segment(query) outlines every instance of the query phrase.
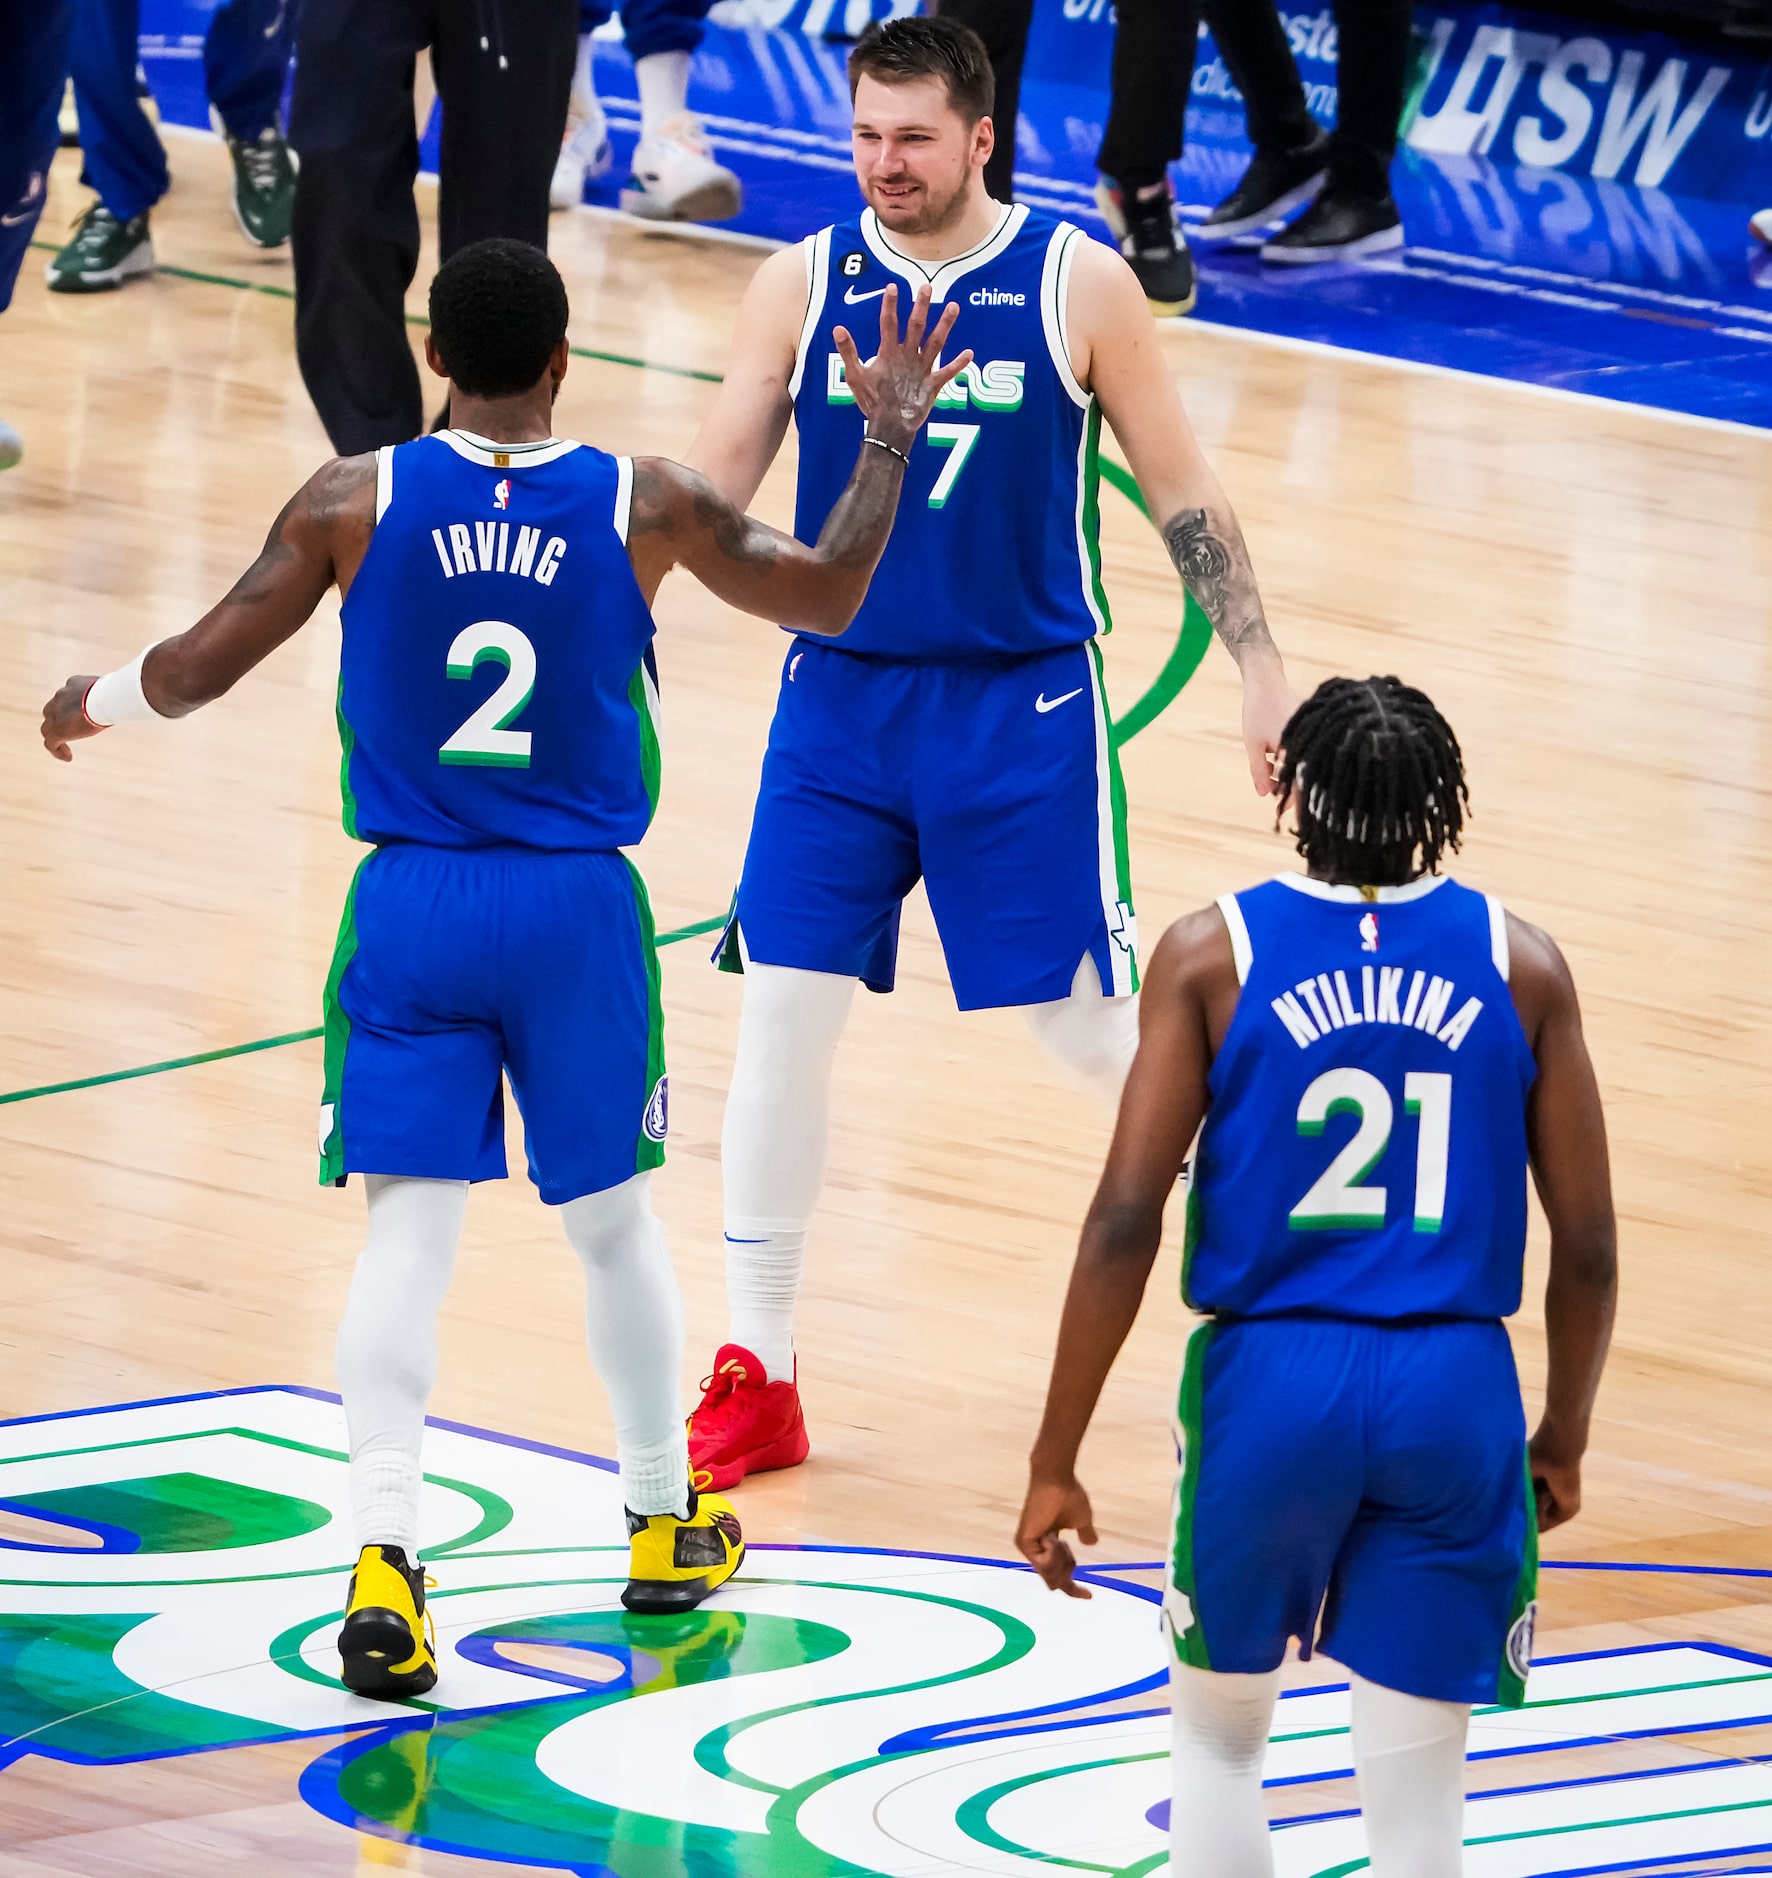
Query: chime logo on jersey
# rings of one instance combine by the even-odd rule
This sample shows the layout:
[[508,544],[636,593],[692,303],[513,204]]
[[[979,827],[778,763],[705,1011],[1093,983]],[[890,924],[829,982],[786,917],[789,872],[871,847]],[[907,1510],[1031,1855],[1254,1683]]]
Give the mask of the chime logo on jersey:
[[498,510],[504,510],[508,507],[511,488],[510,480],[506,478],[500,480],[495,487],[494,491],[493,506]]
[[1361,949],[1366,952],[1376,953],[1379,948],[1379,926],[1376,914],[1368,910],[1360,919],[1358,929],[1361,941]]

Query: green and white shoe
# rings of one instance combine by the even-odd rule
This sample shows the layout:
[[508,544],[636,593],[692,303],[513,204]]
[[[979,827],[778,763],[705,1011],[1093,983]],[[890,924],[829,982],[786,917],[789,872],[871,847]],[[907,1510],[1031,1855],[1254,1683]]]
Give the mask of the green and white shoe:
[[151,273],[155,265],[146,212],[122,223],[97,200],[74,222],[75,236],[46,267],[46,280],[51,292],[86,293],[117,289],[132,277]]
[[232,203],[237,222],[247,241],[260,248],[276,248],[289,239],[295,199],[297,168],[293,153],[275,124],[263,131],[256,141],[244,142],[230,136],[226,139],[234,171]]

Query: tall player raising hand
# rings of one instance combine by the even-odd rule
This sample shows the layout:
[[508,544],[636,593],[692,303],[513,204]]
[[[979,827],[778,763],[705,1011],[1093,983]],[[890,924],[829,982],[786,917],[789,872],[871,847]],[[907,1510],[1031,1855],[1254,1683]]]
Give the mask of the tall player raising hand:
[[1131,465],[1178,570],[1243,672],[1243,731],[1254,785],[1263,795],[1292,700],[1235,516],[1192,435],[1140,287],[1121,256],[1068,223],[990,198],[982,177],[993,148],[991,74],[981,41],[950,20],[906,17],[869,29],[851,56],[854,163],[867,210],[762,264],[742,306],[730,372],[689,458],[737,504],[749,502],[794,419],[800,444],[796,534],[810,540],[824,521],[836,468],[852,454],[862,421],[834,326],[901,283],[962,304],[955,334],[976,354],[913,450],[903,507],[872,589],[841,649],[798,638],[789,648],[744,870],[721,960],[747,977],[723,1142],[730,1333],[692,1427],[692,1454],[719,1485],[802,1460],[809,1449],[796,1387],[792,1316],[810,1218],[824,1178],[833,1054],[857,983],[892,989],[901,900],[923,877],[961,1009],[1020,1006],[1054,1055],[1113,1100],[1136,1048],[1136,955],[1121,779],[1112,744],[1097,639],[1109,626],[1097,545],[1097,446],[1104,416]]

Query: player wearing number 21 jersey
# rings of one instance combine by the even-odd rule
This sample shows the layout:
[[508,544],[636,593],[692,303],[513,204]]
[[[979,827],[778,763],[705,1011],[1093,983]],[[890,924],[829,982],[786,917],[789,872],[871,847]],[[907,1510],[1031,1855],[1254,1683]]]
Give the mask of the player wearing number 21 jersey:
[[[1102,1383],[1131,1322],[1160,1239],[1163,1208],[1196,1135],[1181,1266],[1187,1303],[1205,1317],[1188,1342],[1175,1419],[1179,1464],[1164,1609],[1175,1711],[1171,1871],[1181,1878],[1267,1878],[1273,1870],[1259,1772],[1287,1642],[1333,1656],[1353,1673],[1354,1744],[1374,1878],[1451,1878],[1460,1871],[1463,1747],[1471,1704],[1521,1704],[1532,1648],[1537,1532],[1572,1516],[1615,1297],[1615,1236],[1603,1120],[1568,969],[1547,936],[1434,870],[1460,836],[1463,765],[1452,731],[1421,692],[1377,678],[1328,681],[1288,723],[1279,789],[1294,805],[1307,872],[1230,896],[1172,928],[1156,951],[1144,994],[1141,1043],[1071,1284],[1017,1544],[1053,1586],[1076,1591],[1066,1527],[1094,1541],[1075,1457]],[[1530,1168],[1551,1224],[1546,1408],[1529,1443],[1504,1319],[1520,1305]]]
[[692,1451],[720,1484],[804,1459],[809,1445],[796,1390],[792,1316],[810,1221],[823,1182],[834,1054],[856,985],[893,989],[902,901],[923,881],[959,1008],[1023,1007],[1038,1039],[1077,1077],[1113,1103],[1135,1046],[1138,969],[1125,804],[1098,643],[1110,627],[1098,543],[1099,454],[1105,421],[1129,463],[1183,578],[1243,671],[1245,741],[1257,789],[1270,787],[1269,759],[1292,702],[1234,514],[1192,435],[1143,293],[1123,258],[1070,223],[990,197],[982,179],[993,144],[990,66],[976,34],[942,18],[907,17],[869,28],[852,53],[853,151],[864,211],[762,264],[740,310],[730,370],[689,456],[735,501],[749,501],[792,423],[798,435],[797,535],[816,535],[861,423],[836,338],[890,291],[924,283],[960,309],[954,337],[975,355],[913,447],[899,519],[870,594],[841,647],[796,636],[783,651],[779,698],[721,964],[745,972],[743,1012],[722,1140],[730,1330],[691,1430]]
[[361,1694],[403,1700],[432,1688],[439,1671],[425,1628],[419,1524],[422,1426],[436,1358],[436,1316],[448,1283],[470,1182],[504,1176],[503,1077],[522,1108],[531,1174],[586,1269],[590,1352],[611,1397],[630,1544],[629,1609],[678,1612],[696,1604],[737,1569],[743,1546],[732,1508],[690,1479],[679,1392],[682,1309],[648,1190],[666,1138],[666,1087],[652,923],[641,878],[621,850],[645,835],[659,786],[652,600],[667,570],[681,564],[733,605],[815,635],[839,634],[853,615],[888,536],[915,430],[969,355],[938,363],[952,314],[925,335],[926,293],[900,336],[896,295],[877,309],[878,353],[865,366],[845,336],[848,377],[868,423],[814,546],[747,519],[700,476],[662,459],[625,459],[552,435],[552,407],[568,365],[566,290],[545,254],[515,241],[488,241],[459,250],[433,280],[427,358],[450,383],[451,430],[322,468],[287,506],[254,566],[201,622],[104,678],[73,677],[45,708],[44,741],[57,757],[110,724],[181,716],[219,696],[302,626],[330,586],[342,593],[343,650],[338,710],[347,832],[372,845],[353,882],[326,991],[326,1085],[319,1132],[323,1181],[365,1175],[370,1224],[337,1345],[360,1555],[339,1640],[344,1681]]

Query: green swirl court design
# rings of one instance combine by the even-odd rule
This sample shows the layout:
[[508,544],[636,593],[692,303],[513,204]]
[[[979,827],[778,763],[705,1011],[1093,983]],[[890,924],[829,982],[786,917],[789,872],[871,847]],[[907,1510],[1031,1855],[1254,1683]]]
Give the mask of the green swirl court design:
[[[1055,1598],[1019,1565],[881,1548],[755,1546],[739,1581],[686,1618],[633,1618],[619,1608],[625,1553],[617,1480],[608,1462],[452,1424],[432,1423],[423,1521],[446,1702],[383,1706],[350,1695],[334,1679],[333,1638],[351,1555],[342,1413],[328,1395],[267,1387],[0,1424],[5,1579],[0,1591],[0,1775],[32,1755],[100,1768],[297,1739],[313,1744],[299,1792],[317,1813],[349,1830],[478,1858],[616,1878],[933,1878],[957,1873],[1050,1878],[1053,1870],[1140,1877],[1165,1865],[1167,1723],[1152,1568],[1094,1569],[1091,1603]],[[1772,1850],[1772,1763],[1740,1752],[1743,1731],[1772,1726],[1772,1659],[1694,1641],[1541,1661],[1524,1711],[1478,1714],[1472,1758],[1520,1762],[1518,1784],[1485,1767],[1467,1822],[1472,1878],[1666,1869]],[[1331,1782],[1350,1771],[1347,1692],[1337,1686],[1284,1698],[1266,1771],[1269,1785]],[[1335,1878],[1365,1869],[1357,1818],[1344,1811],[1292,1818],[1274,1834],[1281,1878]],[[1597,1743],[1629,1743],[1628,1773],[1591,1773]]]

